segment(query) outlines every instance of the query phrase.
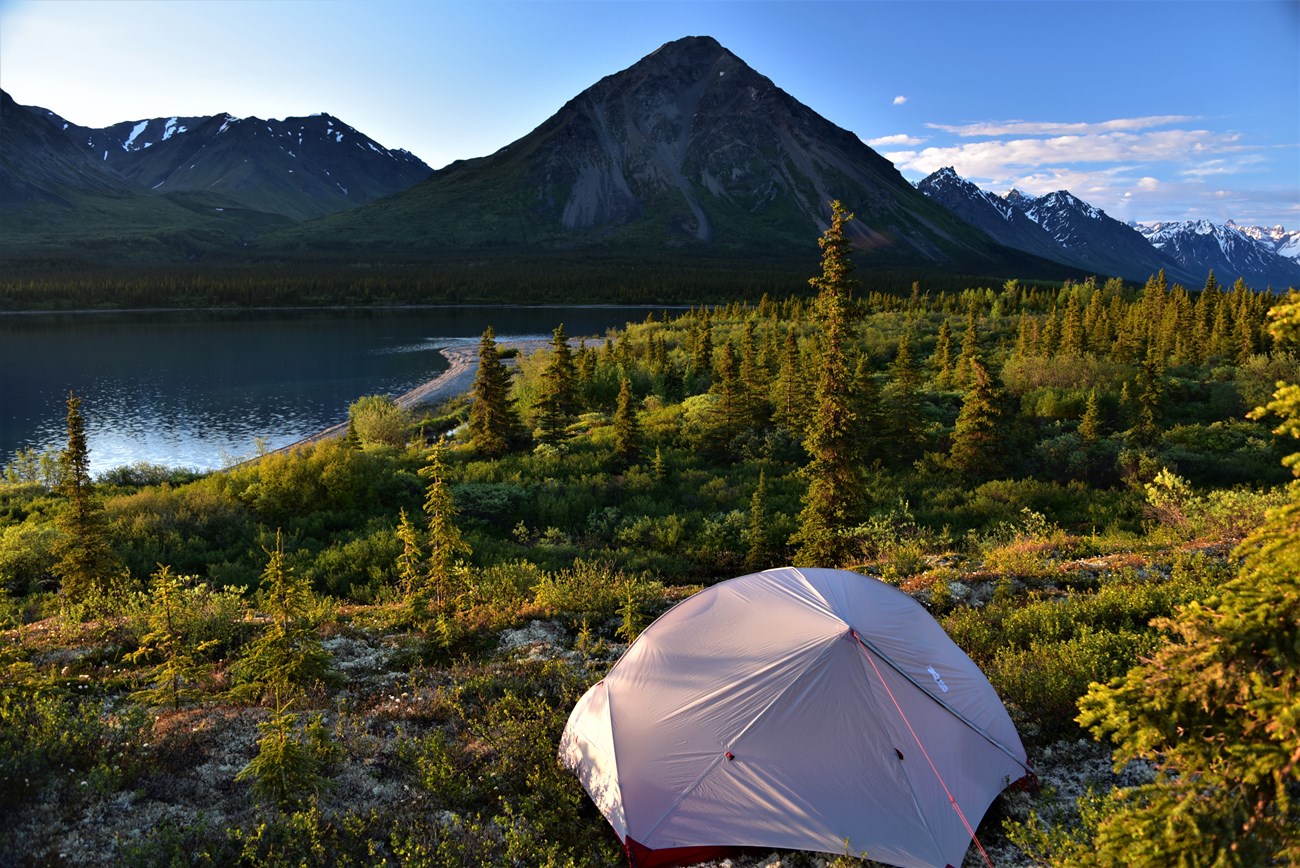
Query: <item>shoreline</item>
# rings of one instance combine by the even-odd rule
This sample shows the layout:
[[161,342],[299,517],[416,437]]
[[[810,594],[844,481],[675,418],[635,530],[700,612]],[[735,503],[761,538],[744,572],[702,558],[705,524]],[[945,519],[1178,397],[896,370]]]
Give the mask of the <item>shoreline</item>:
[[[395,404],[409,410],[435,404],[470,391],[478,370],[479,341],[439,348],[438,353],[448,360],[448,367],[429,380],[394,398]],[[343,437],[347,433],[349,422],[345,420],[285,446],[267,451],[265,455],[285,453],[297,448]],[[497,341],[497,351],[515,350],[521,355],[530,354],[549,345],[551,341],[545,338],[526,338],[524,339]],[[235,466],[248,463],[264,456],[259,455]],[[507,365],[513,360],[506,360]]]
[[688,310],[701,305],[627,303],[549,304],[504,303],[395,303],[370,305],[316,305],[169,307],[93,308],[57,309],[0,310],[0,318],[7,317],[66,315],[155,314],[193,313],[260,313],[324,311],[331,312],[397,310],[430,310],[446,308],[585,309],[599,310],[624,308],[651,311]]

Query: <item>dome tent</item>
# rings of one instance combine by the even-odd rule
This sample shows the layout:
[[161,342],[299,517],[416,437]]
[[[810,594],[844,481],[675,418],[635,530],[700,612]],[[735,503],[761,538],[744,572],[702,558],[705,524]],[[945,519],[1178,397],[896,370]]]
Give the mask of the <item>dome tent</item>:
[[688,859],[711,846],[756,846],[853,854],[900,866],[960,865],[980,818],[999,791],[1028,772],[1024,748],[1004,707],[984,676],[917,601],[883,582],[844,570],[783,568],[721,582],[681,602],[647,628],[602,681],[590,688],[574,707],[561,738],[560,761],[572,769],[619,836],[636,868]]

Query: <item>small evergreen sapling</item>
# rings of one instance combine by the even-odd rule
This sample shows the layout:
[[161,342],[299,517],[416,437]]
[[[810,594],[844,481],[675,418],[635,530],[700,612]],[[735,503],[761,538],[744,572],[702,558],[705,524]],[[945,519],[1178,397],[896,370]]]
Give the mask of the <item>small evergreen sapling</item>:
[[199,685],[208,677],[211,666],[202,656],[218,643],[214,640],[195,642],[193,635],[193,618],[186,586],[187,580],[196,581],[193,577],[178,576],[168,566],[161,566],[153,577],[150,609],[147,615],[149,630],[141,640],[139,648],[128,656],[132,663],[151,658],[162,658],[147,671],[150,687],[133,692],[132,699],[156,706],[171,705],[174,710],[202,695]]
[[317,630],[317,603],[308,580],[297,576],[285,565],[281,534],[277,532],[275,548],[268,551],[268,563],[264,570],[261,607],[268,620],[261,634],[249,644],[241,657],[233,664],[231,673],[236,685],[228,692],[233,700],[256,702],[272,699],[278,704],[290,697],[318,687],[332,676],[329,653],[322,647]]

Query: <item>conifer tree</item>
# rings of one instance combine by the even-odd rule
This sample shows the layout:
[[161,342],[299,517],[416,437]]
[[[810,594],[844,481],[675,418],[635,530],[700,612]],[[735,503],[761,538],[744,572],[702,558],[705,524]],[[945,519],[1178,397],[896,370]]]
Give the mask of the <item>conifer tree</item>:
[[[1300,483],[1292,482],[1287,505],[1270,512],[1263,526],[1237,550],[1244,559],[1239,575],[1206,601],[1189,603],[1155,624],[1171,638],[1146,661],[1105,685],[1094,684],[1079,704],[1079,722],[1098,738],[1112,741],[1116,768],[1137,758],[1155,765],[1155,780],[1111,796],[1098,814],[1091,839],[1057,855],[1056,863],[1265,866],[1300,863],[1300,717],[1296,711],[1300,676]],[[1277,434],[1300,435],[1300,385],[1281,385],[1268,409],[1283,420]],[[1275,336],[1293,340],[1300,331],[1300,306],[1282,305],[1273,328]],[[1300,453],[1284,461],[1295,471],[1300,469]]]
[[567,429],[577,414],[577,397],[573,356],[562,323],[553,332],[548,363],[542,373],[536,405],[537,417],[537,428],[535,435],[539,442],[557,446],[567,438]]
[[1062,319],[1059,354],[1069,356],[1082,356],[1086,348],[1086,338],[1084,327],[1083,310],[1078,288],[1076,287],[1070,293]]
[[809,280],[818,291],[816,306],[823,331],[820,374],[815,398],[816,408],[803,443],[810,459],[803,471],[809,482],[797,530],[791,542],[798,546],[795,564],[835,566],[849,557],[848,539],[842,532],[858,519],[865,503],[865,489],[856,458],[854,418],[848,395],[851,379],[846,357],[847,325],[846,305],[851,285],[851,244],[843,228],[852,217],[837,200],[832,206],[832,222],[819,241],[823,251],[822,274]]
[[417,620],[421,620],[429,614],[426,606],[431,606],[434,615],[444,613],[459,591],[457,560],[471,555],[471,548],[463,538],[456,522],[458,514],[445,473],[443,458],[444,444],[440,441],[431,448],[428,464],[419,472],[429,480],[424,503],[424,510],[428,525],[428,549],[426,583],[422,592],[409,602]]
[[971,365],[977,360],[979,351],[977,328],[977,312],[976,307],[973,303],[969,306],[966,327],[963,336],[961,351],[954,368],[953,379],[953,384],[960,389],[965,389],[970,387],[974,379]]
[[274,549],[267,550],[268,560],[262,575],[261,608],[267,620],[261,634],[246,646],[240,657],[230,668],[235,685],[229,692],[233,700],[259,702],[270,698],[277,707],[286,706],[292,698],[323,683],[331,675],[330,656],[320,643],[314,618],[315,600],[309,581],[295,575],[285,563],[281,532],[277,531]]
[[805,398],[806,392],[804,376],[800,361],[794,329],[790,328],[784,338],[779,371],[774,386],[773,416],[775,422],[793,433],[802,435],[805,428]]
[[1058,311],[1054,307],[1047,315],[1044,321],[1039,340],[1039,354],[1045,357],[1052,357],[1056,355],[1059,349],[1061,331]]
[[[403,547],[396,564],[403,600],[412,601],[420,592],[424,585],[424,573],[423,554],[420,543],[418,530],[403,507],[399,512],[399,522],[395,533]],[[427,608],[427,601],[415,605],[407,604],[408,611]]]
[[856,460],[865,465],[874,459],[886,458],[884,451],[884,440],[887,434],[880,392],[867,355],[860,352],[855,363],[851,392],[852,397],[851,408],[854,415],[854,425],[859,446]]
[[616,452],[622,460],[629,463],[636,460],[640,451],[641,432],[630,382],[625,375],[621,379],[614,419],[614,431]]
[[966,474],[991,475],[1000,470],[1004,457],[1003,439],[1000,429],[1000,394],[988,372],[975,358],[969,368],[974,383],[966,394],[955,425],[948,461],[953,470]]
[[1084,444],[1092,444],[1100,439],[1102,432],[1098,395],[1094,387],[1089,393],[1084,413],[1081,418],[1077,433]]
[[[945,317],[940,325],[931,359],[931,366],[935,373],[935,384],[941,388],[947,388],[951,383],[953,371],[951,329],[948,321]],[[1024,320],[1022,316],[1021,321],[1023,326]]]
[[138,649],[127,657],[134,662],[152,658],[161,658],[148,671],[149,687],[133,692],[131,698],[152,705],[170,705],[176,710],[202,693],[198,686],[207,676],[212,666],[201,657],[215,645],[215,641],[197,642],[191,626],[193,614],[186,600],[186,578],[176,575],[168,566],[161,566],[154,575],[147,621],[149,629],[141,639]]
[[110,603],[107,598],[114,585],[121,563],[108,544],[106,527],[101,504],[94,496],[89,467],[89,452],[79,398],[70,392],[66,405],[66,446],[60,456],[61,492],[66,499],[66,506],[56,515],[56,525],[63,534],[54,549],[58,559],[52,570],[61,579],[60,596],[64,606],[84,603],[92,599],[103,605]]
[[740,424],[743,429],[754,428],[766,422],[768,415],[766,397],[768,382],[765,368],[760,362],[758,344],[756,336],[756,321],[752,317],[746,321],[744,332],[739,369],[741,400]]
[[771,539],[771,517],[768,512],[767,499],[767,488],[765,471],[761,471],[758,483],[751,497],[749,518],[746,534],[747,548],[745,562],[746,569],[753,571],[761,570],[771,565],[772,552]]
[[494,330],[489,326],[482,335],[478,354],[479,365],[471,390],[472,403],[468,421],[470,443],[483,455],[491,457],[505,454],[521,434],[521,422],[510,401],[510,375],[502,360],[496,344]]
[[1140,445],[1149,446],[1154,445],[1160,437],[1159,418],[1164,386],[1163,379],[1163,368],[1154,345],[1148,352],[1138,375],[1134,425],[1128,432],[1129,438]]
[[890,457],[896,460],[912,460],[924,451],[924,435],[926,424],[923,414],[921,395],[921,379],[911,353],[911,335],[905,332],[900,338],[896,355],[889,367],[887,383],[883,391],[882,402],[888,426],[888,443],[892,453]]
[[736,437],[740,430],[743,409],[742,404],[743,399],[739,373],[739,365],[731,342],[725,342],[718,354],[716,371],[711,391],[718,395],[718,409],[721,431],[724,444],[728,444]]

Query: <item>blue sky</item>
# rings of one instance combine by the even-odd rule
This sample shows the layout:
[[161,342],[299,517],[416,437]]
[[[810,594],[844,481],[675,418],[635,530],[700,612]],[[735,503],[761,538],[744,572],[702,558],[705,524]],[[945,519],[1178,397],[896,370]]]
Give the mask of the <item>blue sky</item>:
[[710,35],[777,85],[886,155],[912,181],[945,164],[994,193],[1014,186],[1036,195],[1065,188],[1123,220],[1195,219],[1300,227],[1300,0],[1077,2],[1071,0],[858,2],[628,2],[312,0],[0,0],[0,85],[22,104],[44,106],[79,124],[95,126],[150,117],[218,114],[280,118],[328,111],[389,147],[407,148],[434,166],[495,151],[533,129],[584,88],[682,35]]

